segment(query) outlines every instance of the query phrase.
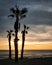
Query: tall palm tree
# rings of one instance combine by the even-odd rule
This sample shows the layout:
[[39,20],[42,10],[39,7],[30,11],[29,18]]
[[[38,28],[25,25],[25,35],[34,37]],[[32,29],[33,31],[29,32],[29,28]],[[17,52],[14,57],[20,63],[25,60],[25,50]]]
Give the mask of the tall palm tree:
[[14,25],[15,35],[14,43],[15,49],[15,61],[18,61],[18,32],[20,28],[20,24],[19,20],[27,16],[26,15],[25,13],[27,12],[27,8],[22,8],[24,9],[20,10],[19,9],[17,6],[14,8],[9,9],[13,12],[12,13],[11,15],[8,15],[16,18],[16,20]]
[[8,32],[7,39],[8,37],[9,47],[9,59],[11,59],[11,35],[13,31],[11,30],[6,32]]
[[24,48],[25,38],[25,34],[29,33],[27,32],[27,28],[28,29],[30,28],[25,25],[24,26],[24,30],[22,32],[22,46],[21,55],[21,59],[23,59],[23,54]]

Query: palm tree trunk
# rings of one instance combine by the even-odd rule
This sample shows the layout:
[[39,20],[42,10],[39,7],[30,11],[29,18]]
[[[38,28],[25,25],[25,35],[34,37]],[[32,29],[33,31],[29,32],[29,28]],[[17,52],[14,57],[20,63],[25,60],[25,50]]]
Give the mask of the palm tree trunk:
[[9,59],[11,59],[11,47],[10,38],[9,41]]
[[17,34],[19,33],[15,32],[15,37],[14,41],[15,51],[15,61],[18,61],[18,39]]
[[21,59],[23,59],[23,58],[24,46],[25,38],[25,34],[23,30],[22,37],[22,46],[21,55]]
[[14,25],[15,33],[15,38],[14,42],[15,50],[15,62],[19,61],[18,60],[18,23],[19,19],[17,15],[16,21]]

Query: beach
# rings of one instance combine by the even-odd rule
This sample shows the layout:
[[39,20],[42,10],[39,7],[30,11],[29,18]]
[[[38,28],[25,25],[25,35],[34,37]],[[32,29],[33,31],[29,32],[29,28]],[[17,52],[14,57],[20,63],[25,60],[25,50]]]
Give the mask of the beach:
[[20,59],[19,58],[18,62],[14,62],[16,61],[13,59],[9,60],[11,59],[1,59],[0,61],[0,65],[52,65],[52,57],[49,57],[45,58],[23,58],[22,60]]
[[22,59],[20,59],[20,55],[19,54],[19,58],[18,62],[15,62],[14,57],[14,51],[12,51],[12,59],[10,59],[12,60],[8,59],[8,51],[4,50],[6,51],[2,50],[4,51],[0,51],[0,65],[52,65],[52,50],[42,50],[44,51],[40,50],[35,50],[29,51],[29,50],[24,52],[24,58]]

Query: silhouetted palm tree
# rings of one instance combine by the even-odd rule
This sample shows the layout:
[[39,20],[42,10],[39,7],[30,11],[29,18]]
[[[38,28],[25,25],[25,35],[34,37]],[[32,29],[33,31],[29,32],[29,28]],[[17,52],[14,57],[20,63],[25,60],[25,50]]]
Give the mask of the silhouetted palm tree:
[[20,28],[20,24],[19,20],[27,16],[24,14],[28,11],[26,10],[28,9],[24,8],[22,10],[18,10],[20,9],[16,6],[14,10],[14,8],[9,9],[13,12],[12,13],[11,15],[8,15],[16,18],[16,21],[14,25],[15,35],[14,43],[15,49],[15,61],[18,61],[18,32]]
[[11,59],[11,35],[13,31],[11,30],[6,32],[8,32],[7,39],[8,37],[9,47],[9,59]]
[[24,26],[24,30],[22,32],[22,46],[21,55],[21,59],[23,59],[23,54],[24,48],[25,38],[25,34],[29,33],[27,32],[27,28],[28,29],[30,28],[25,25]]

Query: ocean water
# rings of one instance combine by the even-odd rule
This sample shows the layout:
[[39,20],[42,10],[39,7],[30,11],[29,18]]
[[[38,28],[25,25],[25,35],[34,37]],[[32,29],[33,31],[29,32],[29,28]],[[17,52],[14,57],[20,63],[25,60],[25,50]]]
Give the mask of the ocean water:
[[[25,50],[24,53],[24,57],[33,58],[46,57],[52,57],[52,50]],[[4,59],[9,57],[9,51],[7,50],[0,50],[0,59]],[[12,58],[16,57],[15,56],[14,54],[15,54],[13,49],[12,51]],[[18,57],[20,57],[21,53],[21,51],[19,51]]]

